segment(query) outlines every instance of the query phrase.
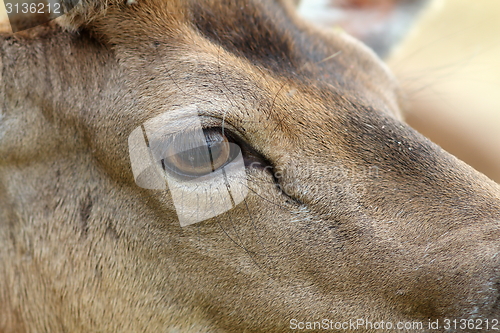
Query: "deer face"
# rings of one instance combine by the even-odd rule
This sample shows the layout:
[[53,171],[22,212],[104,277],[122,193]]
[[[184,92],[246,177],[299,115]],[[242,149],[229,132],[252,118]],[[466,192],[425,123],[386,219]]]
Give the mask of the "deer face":
[[[105,12],[101,3],[85,2],[59,23],[79,29],[78,33],[63,31],[55,23],[13,36],[3,36],[3,105],[0,151],[6,157],[1,163],[2,243],[7,245],[0,252],[3,264],[0,300],[6,330],[23,327],[29,332],[49,326],[51,331],[282,331],[290,328],[290,321],[330,319],[337,322],[360,318],[391,321],[453,318],[493,318],[497,313],[500,192],[497,185],[409,128],[401,119],[401,97],[395,81],[378,58],[365,46],[343,33],[325,33],[310,27],[294,15],[292,7],[278,1],[167,1],[107,2]],[[183,228],[173,189],[139,186],[131,165],[130,134],[142,128],[147,146],[163,148],[161,160],[154,167],[165,175],[173,171],[189,206],[195,198],[207,198],[207,187],[217,192],[236,183],[244,194],[230,208]],[[166,154],[176,143],[201,134],[211,152],[211,159],[191,164],[193,155]],[[195,179],[225,168],[241,156],[242,173],[222,176],[221,186],[204,187]],[[164,145],[154,140],[164,136],[148,136],[148,124],[159,130],[175,129]],[[184,119],[196,121],[198,134],[192,134]],[[210,192],[211,205],[223,201]]]

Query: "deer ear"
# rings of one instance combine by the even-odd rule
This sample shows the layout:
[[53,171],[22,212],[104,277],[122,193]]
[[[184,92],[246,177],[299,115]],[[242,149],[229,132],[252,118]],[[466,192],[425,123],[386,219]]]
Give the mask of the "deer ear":
[[32,28],[50,21],[71,12],[74,7],[81,1],[86,1],[84,0],[51,0],[47,1],[35,0],[13,0],[0,2],[0,9],[1,23],[3,27],[2,31],[6,32],[10,31],[14,33]]
[[60,2],[66,14],[57,18],[58,24],[69,30],[77,30],[81,27],[90,24],[96,19],[105,15],[109,6],[122,6],[135,4],[138,0],[56,0]]
[[422,9],[431,0],[301,0],[298,6],[299,15],[316,25],[325,28],[340,28],[362,41],[374,50],[379,56],[384,57],[389,53],[392,47],[406,34],[414,20]]

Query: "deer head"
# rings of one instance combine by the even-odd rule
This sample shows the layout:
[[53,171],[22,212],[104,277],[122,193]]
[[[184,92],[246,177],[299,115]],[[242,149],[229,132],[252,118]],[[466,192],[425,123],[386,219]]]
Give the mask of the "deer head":
[[[329,320],[340,322],[361,319],[368,321],[421,322],[428,331],[429,320],[495,318],[498,314],[500,190],[497,184],[450,155],[405,124],[401,117],[403,99],[394,78],[374,53],[344,32],[319,30],[298,17],[291,2],[264,0],[173,0],[101,1],[83,0],[71,12],[50,23],[17,34],[1,34],[0,195],[0,332],[284,332],[299,322]],[[208,208],[218,204],[217,212],[183,222],[179,206]],[[217,178],[198,180],[217,172]],[[362,325],[358,331],[369,331],[373,328]],[[197,207],[196,198],[206,201]],[[173,181],[180,190],[174,194]]]

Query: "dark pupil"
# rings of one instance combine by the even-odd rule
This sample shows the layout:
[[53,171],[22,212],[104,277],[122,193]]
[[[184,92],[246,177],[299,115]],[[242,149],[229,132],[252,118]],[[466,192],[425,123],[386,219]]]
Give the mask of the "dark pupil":
[[205,137],[211,160],[210,162],[213,166],[213,171],[218,168],[219,160],[219,159],[224,152],[224,148],[228,149],[226,145],[225,147],[224,137],[220,135],[215,135],[212,133],[205,133]]
[[207,153],[207,146],[202,146],[195,148],[182,152],[178,153],[176,157],[180,161],[182,161],[185,165],[193,168],[194,171],[197,168],[206,166],[211,164],[210,156]]

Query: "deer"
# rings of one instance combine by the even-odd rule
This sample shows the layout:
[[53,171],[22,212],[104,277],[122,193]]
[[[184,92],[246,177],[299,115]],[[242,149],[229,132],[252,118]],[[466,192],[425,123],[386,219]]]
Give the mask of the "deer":
[[[81,0],[60,2],[73,8],[54,20],[23,31],[21,19],[16,32],[1,32],[0,198],[0,332],[246,332],[333,331],[379,332],[384,331],[433,332],[496,330],[499,326],[500,186],[433,143],[404,122],[405,97],[396,80],[376,53],[342,29],[322,30],[299,15],[295,0]],[[408,2],[383,2],[379,18],[385,20],[388,14]],[[359,1],[331,2],[340,11],[367,4]],[[370,23],[361,37],[370,35]],[[388,50],[386,41],[377,52]]]

